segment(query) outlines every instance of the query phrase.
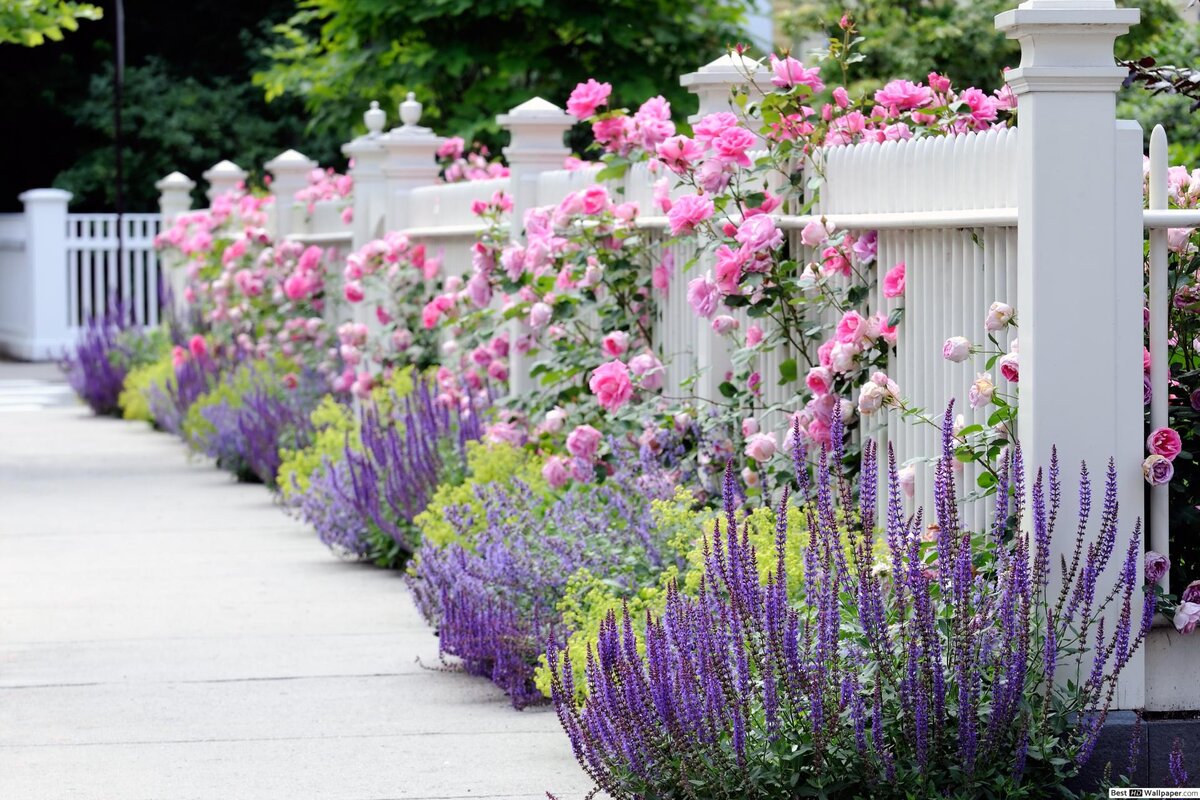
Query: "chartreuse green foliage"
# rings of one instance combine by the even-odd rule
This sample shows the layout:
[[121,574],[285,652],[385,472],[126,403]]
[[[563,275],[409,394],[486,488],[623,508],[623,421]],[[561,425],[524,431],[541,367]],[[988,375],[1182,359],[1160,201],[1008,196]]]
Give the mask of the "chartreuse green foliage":
[[284,449],[280,451],[281,459],[278,481],[281,492],[286,501],[297,495],[303,495],[308,491],[312,478],[323,468],[327,460],[336,461],[342,459],[347,441],[355,442],[358,423],[350,406],[337,400],[331,395],[326,395],[310,416],[315,431],[313,441],[309,446],[298,449]]
[[266,361],[252,361],[232,370],[209,391],[199,396],[189,408],[183,423],[183,438],[194,449],[200,449],[199,442],[217,432],[215,426],[206,416],[205,412],[209,409],[225,403],[231,408],[241,407],[245,397],[259,380],[270,379],[273,368],[272,364]]
[[[696,596],[703,580],[705,551],[718,516],[713,510],[697,506],[691,493],[680,486],[673,499],[651,503],[654,523],[658,531],[667,531],[671,549],[687,564],[682,573],[672,565],[660,575],[656,585],[644,586],[631,593],[612,581],[582,569],[570,577],[563,600],[557,606],[565,628],[570,631],[565,651],[570,655],[576,674],[576,685],[581,693],[586,689],[585,671],[588,649],[598,642],[601,624],[611,611],[620,619],[626,606],[638,634],[638,647],[643,648],[642,627],[647,611],[660,618],[665,606],[668,586],[674,581],[683,594]],[[739,524],[745,524],[751,544],[756,550],[760,578],[764,583],[777,566],[775,543],[777,513],[769,507],[759,506],[746,515],[739,515]],[[802,586],[803,554],[808,538],[804,512],[793,504],[787,510],[789,529],[794,537],[785,557],[785,568],[789,586],[797,590]],[[547,660],[543,654],[535,676],[537,687],[549,697],[551,678]]]
[[67,0],[0,0],[0,43],[11,43],[31,47],[40,45],[48,41],[62,41],[65,32],[77,31],[79,20],[100,20],[103,15],[102,9],[95,5]]
[[174,369],[171,355],[169,350],[152,362],[133,368],[126,376],[123,389],[118,400],[124,419],[131,420],[141,420],[153,424],[154,420],[147,398],[147,393],[153,386],[164,390],[174,378]]
[[[414,522],[422,535],[426,546],[444,546],[462,539],[446,517],[446,508],[453,506],[467,506],[480,531],[486,523],[482,503],[477,494],[477,488],[490,483],[508,484],[514,479],[522,480],[536,496],[545,496],[550,490],[541,474],[542,460],[523,449],[506,444],[478,442],[467,443],[467,474],[461,482],[446,481],[440,485],[424,512],[416,517]],[[469,547],[471,542],[461,542]]]
[[[359,422],[351,406],[327,394],[310,416],[315,432],[311,445],[298,449],[282,449],[278,483],[285,501],[308,491],[312,479],[328,463],[343,460],[346,444],[357,451],[360,447],[358,436]],[[412,366],[394,372],[390,380],[376,387],[372,392],[372,398],[383,415],[390,415],[392,404],[408,396],[414,387]]]

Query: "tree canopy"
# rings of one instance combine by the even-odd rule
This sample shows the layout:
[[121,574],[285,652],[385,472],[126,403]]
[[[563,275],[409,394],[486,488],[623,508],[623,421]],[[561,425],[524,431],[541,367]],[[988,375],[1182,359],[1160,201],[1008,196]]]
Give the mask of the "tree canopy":
[[0,44],[6,43],[34,47],[49,41],[62,41],[64,33],[78,30],[80,20],[100,20],[103,11],[95,5],[69,0],[0,0]]
[[392,108],[411,90],[426,106],[425,122],[435,124],[439,132],[494,142],[498,131],[493,118],[535,95],[562,105],[576,83],[592,77],[612,83],[617,102],[635,102],[662,93],[680,113],[691,98],[679,85],[679,77],[722,55],[743,33],[746,0],[697,0],[685,4],[668,0],[301,0],[297,14],[275,29],[278,39],[267,51],[272,65],[255,76],[270,100],[290,95],[303,97],[315,129],[349,134],[371,99]]

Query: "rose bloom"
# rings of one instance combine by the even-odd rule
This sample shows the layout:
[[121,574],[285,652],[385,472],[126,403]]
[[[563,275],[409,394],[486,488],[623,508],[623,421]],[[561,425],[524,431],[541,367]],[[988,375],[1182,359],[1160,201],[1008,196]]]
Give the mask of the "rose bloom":
[[1194,602],[1184,602],[1179,605],[1173,621],[1175,627],[1181,634],[1192,634],[1200,622],[1200,603]]
[[1014,310],[1010,305],[996,301],[992,303],[989,309],[984,326],[987,331],[992,332],[998,331],[1008,326],[1011,322],[1014,316]]
[[664,367],[657,357],[648,353],[643,353],[632,358],[629,362],[630,371],[640,379],[641,388],[651,391],[656,391],[663,386]]
[[783,232],[777,228],[774,220],[768,214],[756,214],[745,219],[738,228],[735,235],[735,240],[744,245],[751,251],[773,250],[781,245],[783,241]]
[[902,261],[894,266],[885,276],[883,283],[883,292],[885,297],[892,298],[898,297],[903,295],[905,291],[906,263]]
[[741,473],[742,480],[745,485],[752,488],[758,486],[760,479],[758,473],[753,470],[749,467],[744,467]]
[[726,164],[736,164],[743,167],[751,167],[752,163],[746,152],[758,142],[757,137],[747,129],[740,127],[731,127],[722,132],[720,136],[712,141],[712,147],[718,160]]
[[628,350],[630,338],[626,332],[622,331],[614,331],[603,337],[601,344],[602,349],[604,353],[613,358],[618,358],[623,355]]
[[971,345],[970,341],[961,336],[955,336],[946,340],[943,347],[943,355],[944,359],[957,363],[965,361],[970,356]]
[[910,465],[900,469],[898,473],[898,482],[906,497],[913,498],[915,494],[915,468]]
[[717,309],[720,297],[719,288],[709,275],[693,279],[688,283],[687,294],[687,300],[695,312],[702,317],[711,318]]
[[208,354],[207,344],[203,336],[196,334],[188,341],[188,348],[192,355],[199,359],[203,358]]
[[598,430],[589,425],[579,425],[568,435],[566,444],[568,452],[577,459],[589,460],[593,459],[602,436]]
[[1166,556],[1155,551],[1146,551],[1144,558],[1144,578],[1146,584],[1157,584],[1169,572],[1170,566],[1170,561]]
[[741,429],[743,438],[748,438],[760,432],[760,428],[758,422],[754,417],[745,417],[741,423]]
[[719,335],[724,335],[737,330],[740,324],[738,320],[729,315],[720,315],[713,319],[712,324],[712,330]]
[[682,174],[691,168],[693,162],[701,158],[704,154],[705,150],[704,146],[689,137],[680,135],[669,138],[657,145],[656,152],[658,156],[668,168],[677,173]]
[[1200,603],[1200,580],[1196,580],[1189,584],[1183,591],[1180,596],[1181,602]]
[[827,394],[831,391],[833,379],[832,371],[828,367],[818,366],[809,370],[806,379],[806,386],[816,395],[823,395]]
[[1145,480],[1150,484],[1155,486],[1164,484],[1170,481],[1173,476],[1173,466],[1170,460],[1160,455],[1152,454],[1143,461],[1142,469]]
[[828,240],[830,231],[826,225],[817,220],[813,220],[806,224],[801,233],[801,241],[805,246],[812,247],[816,247],[821,245]]
[[1008,381],[1012,383],[1019,383],[1019,353],[1011,352],[999,358],[997,364],[1000,374]]
[[594,115],[598,107],[606,104],[613,87],[608,83],[599,83],[594,79],[589,78],[587,82],[578,84],[572,92],[567,103],[567,111],[578,119],[582,120]]
[[1182,448],[1181,440],[1179,434],[1170,427],[1163,427],[1153,431],[1148,438],[1146,444],[1148,452],[1164,457],[1172,461],[1178,456]]
[[754,323],[748,328],[746,336],[746,346],[751,347],[756,346],[762,342],[764,336],[762,328],[756,323]]
[[712,201],[707,195],[699,194],[688,194],[676,200],[667,214],[673,236],[682,233],[691,233],[698,224],[712,217],[715,209]]
[[524,432],[516,425],[510,422],[498,422],[489,426],[486,431],[485,438],[488,442],[496,444],[508,444],[519,447],[524,441]]
[[748,438],[745,449],[745,455],[753,460],[761,463],[770,460],[777,450],[777,444],[774,435],[760,432],[753,435]]
[[529,326],[535,329],[539,329],[548,323],[552,316],[553,312],[552,307],[546,303],[542,302],[537,302],[532,305],[529,312]]
[[589,389],[595,394],[600,405],[608,411],[616,411],[631,398],[633,389],[628,369],[624,363],[616,360],[605,363],[594,370],[589,381]]
[[887,389],[873,382],[868,382],[861,387],[858,402],[858,410],[861,415],[865,416],[869,416],[882,407],[887,396]]
[[566,411],[560,407],[556,407],[546,412],[543,427],[547,432],[555,433],[559,431],[563,428],[567,415]]
[[560,456],[552,456],[547,460],[542,469],[542,476],[552,488],[558,489],[567,484],[570,479],[570,472],[564,459]]
[[972,385],[969,391],[969,403],[972,408],[979,408],[990,402],[994,394],[995,386],[990,375],[986,373],[980,373]]

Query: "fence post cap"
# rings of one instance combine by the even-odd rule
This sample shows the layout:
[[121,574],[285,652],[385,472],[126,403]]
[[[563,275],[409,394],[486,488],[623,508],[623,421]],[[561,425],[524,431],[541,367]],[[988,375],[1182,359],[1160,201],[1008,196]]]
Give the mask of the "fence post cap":
[[1016,8],[1002,12],[995,17],[995,27],[1013,39],[1024,33],[1041,30],[1065,33],[1067,28],[1076,28],[1073,33],[1111,36],[1115,33],[1122,33],[1140,20],[1140,10],[1136,8],[1120,8],[1111,0],[1026,0]]
[[317,163],[305,155],[293,149],[288,149],[266,163],[264,167],[271,172],[286,171],[307,171],[316,167]]
[[680,77],[680,85],[686,87],[719,84],[727,85],[742,84],[753,78],[765,77],[770,71],[756,60],[734,52],[729,52],[694,71]]
[[558,106],[540,97],[535,97],[518,105],[505,114],[497,115],[497,123],[503,126],[513,123],[527,123],[542,124],[546,123],[561,124],[571,124],[575,123],[575,118]]
[[52,188],[39,188],[28,190],[18,195],[18,199],[23,203],[27,204],[36,203],[50,203],[55,202],[68,203],[74,195],[70,192],[65,190]]
[[380,108],[379,102],[374,100],[370,102],[369,109],[363,115],[364,123],[368,130],[367,136],[374,138],[380,135],[386,123],[386,112]]
[[235,163],[229,160],[221,160],[201,174],[204,179],[209,180],[213,177],[217,177],[236,176],[240,178],[246,177],[247,172]]
[[178,171],[174,171],[158,181],[154,185],[160,192],[172,189],[186,190],[190,192],[196,185],[194,181],[184,174]]

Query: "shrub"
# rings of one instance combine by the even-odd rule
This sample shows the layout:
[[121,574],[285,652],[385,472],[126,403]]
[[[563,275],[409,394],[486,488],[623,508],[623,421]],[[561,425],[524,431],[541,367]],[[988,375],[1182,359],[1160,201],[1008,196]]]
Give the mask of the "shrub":
[[73,390],[97,415],[118,415],[121,410],[120,397],[129,373],[154,360],[165,347],[164,333],[160,331],[145,332],[133,326],[131,314],[121,304],[115,303],[103,315],[90,317],[81,330],[73,351],[66,356],[61,365]]
[[425,541],[409,581],[422,614],[438,628],[440,652],[459,657],[466,672],[488,677],[508,694],[515,708],[545,699],[534,682],[534,671],[548,639],[561,641],[564,634],[557,609],[571,577],[581,571],[604,576],[607,584],[624,597],[634,596],[641,587],[654,584],[667,565],[678,568],[668,541],[654,526],[649,501],[669,497],[674,489],[661,472],[649,466],[641,472],[635,459],[626,459],[609,479],[598,485],[575,484],[560,497],[538,495],[519,478],[476,486],[482,521],[468,505],[450,506],[444,510],[446,519],[457,528],[457,539],[441,546]]
[[322,391],[322,383],[316,375],[309,375],[289,388],[284,383],[279,369],[266,362],[245,361],[224,374],[214,389],[197,399],[188,409],[183,428],[185,437],[192,447],[217,461],[218,466],[231,472],[241,481],[259,481],[274,487],[280,464],[280,446],[297,448],[307,443],[311,435],[310,415]]
[[[694,598],[669,585],[663,613],[650,617],[640,638],[629,615],[609,614],[586,660],[587,700],[579,701],[570,658],[551,676],[554,702],[580,765],[611,797],[952,796],[1041,797],[1088,761],[1115,690],[1117,676],[1148,630],[1154,611],[1154,594],[1146,593],[1143,613],[1138,615],[1140,524],[1134,526],[1113,593],[1097,603],[1096,581],[1117,548],[1115,472],[1110,466],[1098,537],[1084,550],[1085,523],[1061,592],[1049,593],[1050,541],[1061,499],[1057,460],[1033,483],[1031,516],[1023,527],[1025,482],[1019,448],[1006,465],[992,531],[976,535],[958,526],[953,478],[952,417],[947,411],[935,491],[935,524],[925,529],[922,511],[906,519],[894,459],[889,458],[887,516],[881,541],[875,540],[875,453],[873,443],[865,444],[857,508],[841,472],[841,448],[821,449],[814,498],[808,496],[806,470],[799,470],[801,504],[810,529],[799,602],[789,602],[788,570],[778,567],[765,583],[759,579],[758,555],[733,513],[732,473],[726,472],[726,529],[717,521],[707,548],[703,586]],[[782,513],[774,544],[782,566],[791,545]],[[1084,472],[1079,504],[1081,519],[1090,516],[1090,484]],[[1121,611],[1108,639],[1102,612],[1113,602]],[[1070,682],[1054,681],[1057,670],[1074,666],[1077,675]],[[1084,664],[1081,643],[1093,643],[1097,657]],[[551,641],[550,663],[557,664],[559,648]],[[840,419],[831,440],[841,442]],[[847,538],[854,556],[843,557]]]

